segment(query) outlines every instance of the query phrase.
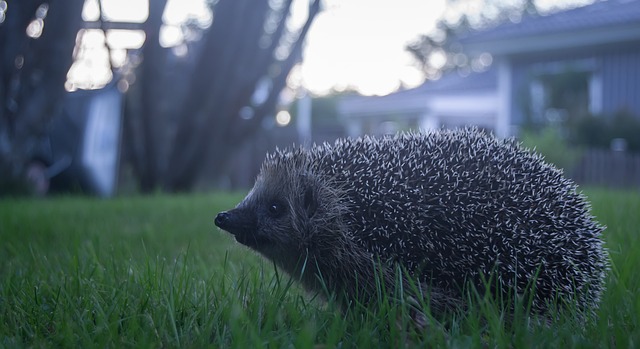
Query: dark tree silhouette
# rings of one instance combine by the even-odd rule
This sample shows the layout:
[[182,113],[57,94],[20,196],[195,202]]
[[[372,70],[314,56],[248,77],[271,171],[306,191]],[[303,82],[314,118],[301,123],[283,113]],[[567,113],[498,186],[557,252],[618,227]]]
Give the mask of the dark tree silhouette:
[[6,182],[17,182],[24,177],[26,167],[45,129],[46,123],[56,112],[61,105],[67,73],[73,61],[73,52],[76,36],[82,24],[81,13],[84,0],[47,1],[39,0],[10,1],[5,8],[0,25],[0,180]]
[[137,83],[129,94],[129,104],[125,118],[125,143],[132,149],[130,158],[134,167],[141,190],[148,192],[156,188],[161,177],[159,161],[160,157],[159,152],[165,139],[163,129],[168,127],[164,121],[168,119],[167,115],[174,109],[161,108],[160,100],[164,91],[162,87],[167,85],[164,74],[167,52],[168,51],[160,46],[159,34],[162,23],[162,17],[167,0],[158,0],[149,2],[149,16],[142,28],[147,36],[142,51],[143,63],[137,68]]
[[436,29],[426,35],[422,35],[406,47],[407,51],[411,53],[426,74],[427,79],[435,78],[449,71],[458,69],[469,71],[474,63],[479,63],[479,57],[467,57],[457,39],[471,30],[490,27],[506,21],[514,21],[524,16],[537,15],[539,11],[534,0],[507,1],[503,0],[478,0],[479,6],[473,7],[467,6],[469,1],[455,0],[447,0],[447,8],[441,20],[436,25]]
[[[160,47],[157,39],[161,24],[161,16],[165,1],[152,1],[149,18],[145,26],[147,37],[143,51],[143,61],[137,70],[137,79],[129,98],[125,125],[127,154],[142,191],[148,192],[160,188],[167,191],[189,191],[210,164],[214,164],[214,176],[221,174],[236,148],[257,132],[264,118],[274,112],[280,92],[285,86],[288,73],[300,59],[303,42],[313,20],[320,9],[320,0],[310,1],[308,20],[298,29],[287,28],[287,19],[290,15],[293,0],[284,0],[273,9],[268,1],[234,0],[219,0],[213,8],[214,17],[211,27],[202,33],[201,40],[192,44],[187,63],[172,69],[167,50]],[[257,90],[264,92],[264,98],[255,98]]]

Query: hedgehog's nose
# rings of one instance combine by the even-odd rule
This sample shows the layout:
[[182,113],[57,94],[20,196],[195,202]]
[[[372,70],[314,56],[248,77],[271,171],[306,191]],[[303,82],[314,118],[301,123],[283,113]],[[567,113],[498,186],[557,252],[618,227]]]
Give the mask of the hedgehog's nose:
[[228,227],[229,219],[230,221],[230,216],[228,212],[220,212],[216,217],[214,221],[215,225],[222,229],[226,229]]

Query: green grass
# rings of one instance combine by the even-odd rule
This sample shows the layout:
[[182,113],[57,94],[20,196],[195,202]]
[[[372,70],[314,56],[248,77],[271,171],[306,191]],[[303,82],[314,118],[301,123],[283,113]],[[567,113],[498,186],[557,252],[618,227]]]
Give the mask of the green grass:
[[534,347],[610,347],[623,348],[640,347],[640,193],[588,190],[595,216],[608,227],[605,238],[614,263],[597,319],[583,325],[564,317],[550,326],[530,324],[524,316],[505,327],[500,312],[479,302],[469,314],[450,320],[444,328],[433,326],[419,334],[407,329],[409,320],[404,307],[382,306],[377,312],[351,311],[345,313],[303,292],[285,275],[277,275],[271,264],[233,241],[231,237],[215,228],[212,222],[216,212],[233,206],[243,196],[226,194],[177,196],[123,197],[109,200],[81,197],[59,197],[42,200],[6,199],[0,202],[0,347],[131,347],[135,348],[182,347],[267,347],[278,348],[343,347],[500,347],[511,348]]

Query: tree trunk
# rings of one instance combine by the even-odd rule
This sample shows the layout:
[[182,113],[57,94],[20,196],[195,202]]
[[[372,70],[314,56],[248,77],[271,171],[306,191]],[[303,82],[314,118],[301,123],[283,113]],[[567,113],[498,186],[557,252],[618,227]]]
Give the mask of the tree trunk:
[[[213,8],[214,18],[211,27],[204,31],[201,41],[193,44],[191,52],[196,52],[196,56],[186,59],[194,66],[180,66],[181,71],[172,81],[167,72],[171,70],[167,52],[160,47],[157,39],[161,23],[165,0],[153,4],[145,28],[147,37],[143,52],[143,62],[137,73],[137,82],[130,91],[126,122],[126,144],[141,190],[145,192],[161,189],[171,192],[191,190],[209,164],[213,163],[223,169],[234,155],[234,149],[254,135],[265,116],[274,112],[280,92],[293,65],[299,61],[302,43],[312,21],[319,10],[319,0],[312,2],[307,23],[299,32],[288,58],[278,62],[274,53],[288,33],[286,22],[293,0],[286,0],[272,9],[269,1],[235,0],[219,0]],[[257,87],[265,81],[270,85],[266,100],[257,102],[251,100]],[[239,117],[239,111],[245,107],[253,108],[253,116],[247,120]],[[276,20],[273,32],[265,32],[265,23]],[[171,100],[170,105],[160,106],[160,101]]]
[[143,26],[146,38],[142,51],[143,62],[136,71],[137,76],[136,83],[130,89],[127,96],[124,120],[124,146],[127,158],[131,164],[134,173],[138,180],[139,189],[146,194],[159,188],[162,169],[159,163],[160,153],[160,147],[163,142],[162,132],[164,124],[163,119],[165,113],[159,108],[159,101],[162,91],[160,87],[162,81],[166,54],[166,50],[161,47],[159,41],[159,35],[162,24],[162,17],[166,4],[166,0],[149,1],[149,15]]
[[[234,150],[249,138],[254,136],[265,117],[275,111],[279,94],[286,84],[286,79],[293,65],[299,61],[302,44],[312,22],[319,10],[319,0],[314,1],[310,7],[308,19],[298,36],[288,57],[283,61],[277,61],[273,55],[285,30],[286,14],[290,11],[291,0],[285,4],[284,14],[275,32],[270,45],[264,49],[260,49],[260,40],[263,35],[266,7],[257,11],[252,1],[245,1],[243,6],[237,5],[231,8],[216,8],[218,16],[230,19],[235,23],[230,24],[220,21],[217,28],[214,23],[208,47],[212,49],[203,54],[199,67],[205,69],[205,62],[215,61],[214,56],[221,56],[215,48],[222,44],[224,54],[213,67],[209,76],[202,75],[200,81],[193,82],[194,89],[206,95],[190,94],[192,97],[186,105],[192,109],[182,115],[193,116],[193,119],[182,119],[174,144],[184,144],[184,147],[174,147],[169,164],[170,171],[166,187],[172,191],[186,191],[191,189],[208,162],[216,163],[218,167],[224,167],[234,155]],[[263,79],[267,79],[271,85],[267,99],[261,103],[252,103],[251,99],[256,88]],[[249,105],[253,111],[253,116],[247,120],[239,117],[240,109]],[[208,89],[198,88],[213,78],[212,86]],[[230,6],[232,0],[221,0],[218,5]],[[222,29],[229,26],[235,29],[230,32]],[[244,22],[236,20],[249,16]],[[227,33],[223,39],[219,36]]]

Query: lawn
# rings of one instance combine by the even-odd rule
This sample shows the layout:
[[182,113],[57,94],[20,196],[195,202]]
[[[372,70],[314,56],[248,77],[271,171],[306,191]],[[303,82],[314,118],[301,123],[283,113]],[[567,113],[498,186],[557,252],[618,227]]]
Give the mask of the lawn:
[[178,196],[120,197],[110,200],[82,197],[57,197],[45,199],[5,199],[0,201],[0,347],[119,347],[148,348],[169,347],[218,347],[327,348],[427,346],[474,347],[621,347],[640,347],[640,193],[592,189],[585,192],[592,201],[593,213],[607,228],[605,236],[613,264],[597,319],[583,324],[563,317],[549,326],[519,321],[505,327],[498,315],[488,322],[476,313],[455,319],[442,327],[432,327],[420,334],[403,329],[407,318],[402,309],[381,309],[379,313],[340,310],[303,292],[285,275],[275,273],[272,265],[233,241],[231,237],[214,227],[213,218],[218,211],[232,207],[243,194],[203,194]]

